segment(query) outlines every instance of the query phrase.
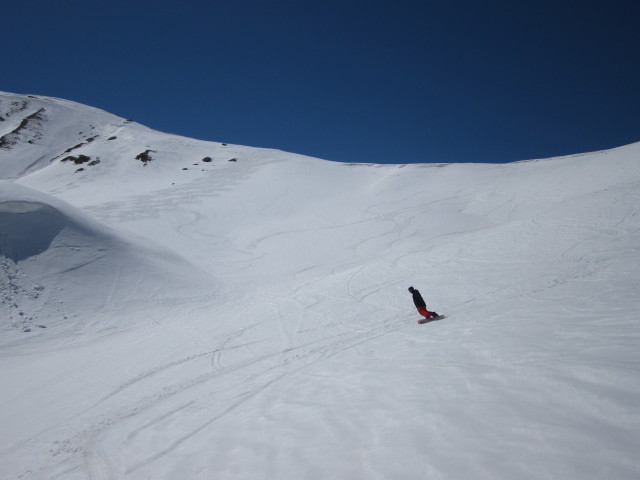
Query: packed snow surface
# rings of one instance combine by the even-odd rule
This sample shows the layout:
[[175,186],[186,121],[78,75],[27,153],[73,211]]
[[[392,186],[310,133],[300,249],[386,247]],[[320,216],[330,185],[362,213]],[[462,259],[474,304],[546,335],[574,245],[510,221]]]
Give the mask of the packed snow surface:
[[[199,141],[158,132],[101,111],[58,99],[0,94],[0,391],[0,478],[41,479],[542,479],[636,479],[640,477],[640,328],[638,322],[640,275],[640,143],[596,153],[499,165],[467,164],[371,165],[334,163],[278,151]],[[420,325],[407,287],[418,287],[430,308],[447,318]]]

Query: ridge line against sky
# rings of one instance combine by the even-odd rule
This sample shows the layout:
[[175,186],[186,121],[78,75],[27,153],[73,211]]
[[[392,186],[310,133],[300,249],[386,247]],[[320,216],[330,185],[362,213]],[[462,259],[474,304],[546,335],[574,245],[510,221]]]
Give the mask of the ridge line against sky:
[[475,1],[443,2],[421,1],[352,1],[209,2],[164,0],[129,2],[113,1],[90,5],[76,1],[54,2],[36,0],[26,9],[14,2],[3,7],[5,51],[0,91],[64,98],[99,108],[156,129],[199,139],[271,148],[342,162],[398,163],[429,162],[506,162],[602,150],[640,141],[640,31],[635,23],[640,16],[640,2],[615,0],[607,2]]

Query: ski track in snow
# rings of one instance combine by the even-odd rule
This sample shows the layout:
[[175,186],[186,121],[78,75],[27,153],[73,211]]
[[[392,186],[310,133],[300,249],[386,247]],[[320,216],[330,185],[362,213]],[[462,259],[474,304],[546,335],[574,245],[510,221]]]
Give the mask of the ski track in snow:
[[[296,372],[330,358],[345,350],[359,345],[397,329],[397,325],[382,325],[374,329],[359,329],[357,333],[344,332],[302,344],[295,343],[296,332],[282,330],[283,346],[281,350],[265,352],[257,348],[262,341],[253,341],[237,344],[244,336],[256,336],[260,338],[270,333],[257,334],[251,333],[265,328],[270,332],[275,328],[264,321],[253,324],[226,338],[218,348],[159,366],[136,377],[116,389],[100,400],[92,409],[117,396],[126,398],[127,390],[144,388],[144,383],[171,370],[183,369],[182,375],[175,375],[183,379],[194,374],[192,365],[204,358],[210,359],[211,371],[196,370],[201,373],[184,383],[163,386],[161,390],[153,394],[146,394],[142,402],[137,402],[110,415],[108,420],[92,426],[81,435],[81,443],[90,446],[84,454],[85,466],[91,478],[118,478],[118,473],[111,465],[109,451],[126,451],[146,429],[160,428],[163,421],[172,419],[173,415],[188,409],[199,418],[196,426],[151,456],[128,467],[124,474],[132,474],[168,454],[269,387]],[[221,378],[232,377],[224,383],[224,398],[230,399],[215,409],[198,399],[196,394],[189,400],[181,400],[190,397],[190,390],[197,389],[212,383],[221,383]],[[126,435],[125,439],[119,439],[115,447],[110,443],[102,444],[112,430],[118,430],[118,437]],[[231,351],[246,352],[227,365],[226,358]],[[139,426],[137,417],[153,416]],[[163,404],[170,400],[170,405],[179,404],[175,409]],[[284,329],[283,323],[278,320],[278,327]]]

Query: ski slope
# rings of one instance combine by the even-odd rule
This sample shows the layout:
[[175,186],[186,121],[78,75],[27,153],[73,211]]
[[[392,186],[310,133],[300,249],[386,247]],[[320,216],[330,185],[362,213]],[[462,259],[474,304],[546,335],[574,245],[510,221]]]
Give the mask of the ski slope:
[[[158,132],[92,108],[56,99],[0,94],[0,252],[0,311],[0,477],[27,479],[249,479],[264,478],[345,479],[637,479],[640,475],[640,358],[637,313],[640,282],[640,143],[595,153],[501,165],[467,164],[373,165],[334,163],[279,151],[200,141]],[[420,326],[407,287],[419,288],[431,308],[448,318]],[[135,159],[145,151],[152,160]]]

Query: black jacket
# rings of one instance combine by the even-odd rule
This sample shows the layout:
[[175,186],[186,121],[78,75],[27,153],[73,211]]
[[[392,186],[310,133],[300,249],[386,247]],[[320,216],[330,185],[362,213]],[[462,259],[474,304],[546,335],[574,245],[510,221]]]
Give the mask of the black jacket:
[[422,307],[426,308],[426,304],[420,293],[417,289],[414,289],[412,293],[414,303],[416,307],[417,308]]

